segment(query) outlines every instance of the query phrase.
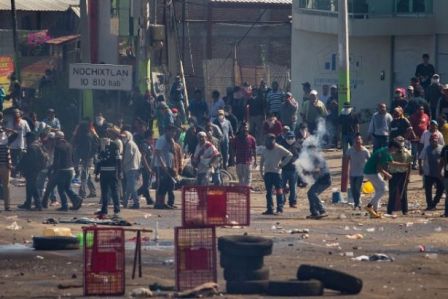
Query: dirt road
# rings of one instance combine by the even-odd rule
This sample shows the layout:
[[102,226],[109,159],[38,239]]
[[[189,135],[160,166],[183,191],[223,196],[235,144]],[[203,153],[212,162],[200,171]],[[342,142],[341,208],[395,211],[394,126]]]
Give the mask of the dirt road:
[[[265,206],[264,192],[253,192],[251,200],[251,226],[246,228],[221,228],[217,230],[217,235],[241,234],[246,233],[274,238],[274,255],[265,258],[265,263],[271,270],[271,279],[294,279],[298,265],[307,263],[325,266],[355,274],[363,279],[364,287],[361,295],[349,297],[370,298],[448,298],[448,287],[446,283],[448,258],[448,220],[439,217],[442,210],[423,214],[424,198],[421,180],[416,172],[412,174],[409,190],[409,199],[411,210],[408,216],[398,214],[398,218],[370,219],[363,213],[353,212],[350,206],[345,204],[331,205],[331,190],[327,190],[322,196],[328,208],[329,217],[323,220],[305,220],[308,210],[305,190],[300,190],[298,197],[299,204],[297,209],[287,208],[282,216],[262,216]],[[82,250],[42,252],[29,248],[32,236],[39,235],[47,225],[41,222],[48,217],[67,219],[72,217],[91,216],[98,207],[98,199],[88,199],[79,212],[58,213],[52,209],[41,212],[12,211],[0,213],[0,298],[37,298],[82,297]],[[155,228],[157,221],[159,228],[159,245],[144,243],[143,260],[143,278],[131,280],[133,249],[132,233],[127,235],[127,291],[156,282],[166,285],[174,285],[174,266],[173,227],[181,225],[180,210],[161,211],[145,207],[138,210],[123,210],[122,216],[138,227]],[[340,153],[336,152],[326,153],[334,179],[332,187],[339,188]],[[394,262],[360,262],[351,259],[363,255],[369,256],[376,253],[383,253],[393,258]],[[24,187],[12,187],[13,208],[22,202],[24,195]],[[290,234],[289,230],[309,228],[308,237],[298,234]],[[58,225],[57,226],[71,227],[74,233],[81,233],[81,225]],[[221,268],[218,273],[220,288],[226,290]],[[22,229],[12,231],[5,228],[15,221]],[[363,239],[352,240],[345,236],[362,233]],[[262,185],[260,177],[255,174],[254,185],[256,189]],[[337,293],[325,292],[326,297],[343,298]],[[58,289],[59,284],[76,286],[68,289]],[[424,245],[427,251],[420,252],[418,245]],[[147,233],[144,237],[153,238],[153,234]],[[225,296],[232,299],[239,296]],[[181,194],[175,193],[178,200]]]

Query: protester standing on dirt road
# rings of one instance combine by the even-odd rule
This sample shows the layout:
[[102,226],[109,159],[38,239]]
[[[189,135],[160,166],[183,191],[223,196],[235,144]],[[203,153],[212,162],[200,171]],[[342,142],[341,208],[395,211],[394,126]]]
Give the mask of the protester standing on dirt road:
[[[266,147],[261,154],[260,163],[260,173],[264,180],[266,191],[266,201],[267,207],[266,211],[261,214],[265,215],[274,215],[283,213],[283,206],[284,202],[282,185],[281,174],[281,169],[291,161],[293,154],[275,141],[276,137],[274,134],[267,134],[265,144]],[[272,190],[274,187],[276,192],[277,206],[276,213],[274,213],[274,208],[272,196]]]
[[304,171],[304,175],[310,175],[314,178],[314,182],[309,189],[307,193],[309,204],[310,214],[306,219],[315,219],[317,220],[328,216],[325,206],[322,203],[319,197],[319,195],[331,186],[331,177],[328,165],[323,154],[316,145],[312,144],[307,146],[307,150],[312,163],[314,167],[314,169],[310,171]]
[[369,159],[365,165],[364,170],[365,177],[371,182],[374,187],[375,192],[365,209],[366,209],[372,218],[381,218],[381,214],[378,212],[380,205],[380,201],[382,197],[386,191],[386,181],[383,179],[390,180],[392,175],[386,170],[389,165],[402,166],[406,167],[409,163],[402,163],[394,162],[391,155],[401,149],[401,145],[397,141],[392,141],[388,143],[388,147],[384,147],[374,151],[372,155]]
[[363,170],[365,165],[367,161],[370,157],[370,153],[368,149],[363,145],[363,140],[360,134],[356,133],[354,137],[354,146],[347,150],[346,155],[349,159],[350,177],[350,190],[353,198],[354,204],[354,209],[358,209],[361,210],[361,205],[360,200],[362,184],[363,184],[364,176]]
[[252,181],[251,166],[253,163],[254,169],[257,165],[256,158],[256,141],[254,137],[249,134],[249,129],[247,123],[243,123],[235,139],[234,144],[234,148],[236,159],[236,171],[240,185],[250,186]]
[[[10,211],[10,189],[9,185],[11,170],[11,156],[9,146],[17,137],[17,133],[7,129],[0,125],[0,180],[2,186],[2,190],[4,203],[4,207],[5,211]],[[4,113],[0,112],[0,124],[2,123]]]
[[[287,164],[282,167],[282,171],[281,175],[282,181],[282,187],[284,191],[289,189],[289,204],[290,208],[297,208],[297,183],[299,175],[297,169],[294,164],[299,156],[299,150],[296,141],[295,135],[293,131],[289,131],[285,136],[285,137],[280,144],[286,149],[292,153],[292,159]],[[285,200],[286,203],[286,197]]]
[[[421,151],[418,162],[419,162],[419,171],[420,175],[423,175],[423,180],[425,192],[425,195],[427,206],[425,210],[430,211],[435,209],[440,200],[442,196],[444,191],[444,187],[443,182],[441,178],[441,171],[440,167],[441,157],[443,146],[438,143],[439,136],[437,134],[433,134],[430,138],[430,145],[426,147]],[[436,189],[436,193],[433,199],[432,194],[432,189],[435,184]]]
[[108,138],[101,138],[100,143],[100,151],[98,155],[98,161],[95,167],[95,181],[100,182],[101,194],[101,210],[97,212],[97,215],[101,216],[107,215],[108,211],[109,198],[112,198],[114,209],[114,215],[116,216],[120,213],[119,186],[119,182],[122,178],[121,159],[120,152],[117,143],[113,142]]

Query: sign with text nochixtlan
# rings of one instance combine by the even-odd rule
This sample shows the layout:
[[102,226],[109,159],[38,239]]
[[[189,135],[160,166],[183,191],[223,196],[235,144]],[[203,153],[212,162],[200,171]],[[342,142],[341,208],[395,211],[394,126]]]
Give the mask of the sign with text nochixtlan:
[[132,88],[132,66],[128,65],[91,64],[85,63],[79,63],[75,64],[70,64],[69,69],[69,88],[76,89],[85,89],[108,90],[119,90],[130,91]]

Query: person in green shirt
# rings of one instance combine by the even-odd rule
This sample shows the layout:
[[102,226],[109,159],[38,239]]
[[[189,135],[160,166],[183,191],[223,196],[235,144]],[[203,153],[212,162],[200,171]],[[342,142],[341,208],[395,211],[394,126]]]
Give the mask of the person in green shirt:
[[365,177],[371,182],[374,187],[375,191],[374,195],[367,205],[366,209],[372,218],[381,218],[381,214],[377,212],[380,206],[380,201],[386,191],[386,180],[390,180],[392,176],[387,170],[387,166],[394,166],[403,167],[408,166],[408,163],[393,162],[392,155],[401,149],[401,145],[395,141],[390,141],[388,147],[384,147],[374,151],[372,155],[365,164],[364,171]]

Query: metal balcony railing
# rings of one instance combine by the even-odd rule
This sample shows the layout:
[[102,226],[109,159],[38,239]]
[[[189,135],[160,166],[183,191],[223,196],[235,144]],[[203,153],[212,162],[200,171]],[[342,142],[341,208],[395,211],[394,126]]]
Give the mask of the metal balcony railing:
[[[348,8],[350,17],[354,18],[387,17],[425,17],[433,14],[433,0],[348,0]],[[293,1],[296,12],[300,13],[324,15],[333,16],[337,16],[338,12],[338,0],[297,0],[297,2]]]

